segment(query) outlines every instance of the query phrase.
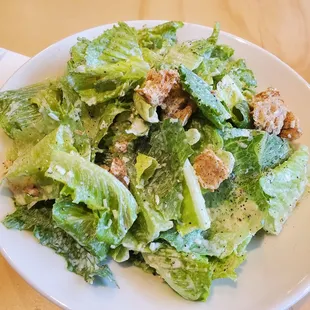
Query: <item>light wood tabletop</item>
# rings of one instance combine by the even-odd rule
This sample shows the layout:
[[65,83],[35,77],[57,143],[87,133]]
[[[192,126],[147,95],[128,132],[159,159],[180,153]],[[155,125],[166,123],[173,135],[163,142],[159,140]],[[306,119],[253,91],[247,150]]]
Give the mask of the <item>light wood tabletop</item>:
[[[306,81],[310,82],[310,0],[304,0],[112,0],[15,0],[1,0],[0,21],[0,47],[15,51],[28,56],[32,56],[49,45],[69,35],[99,25],[124,20],[153,19],[178,20],[211,26],[218,20],[221,24],[222,30],[232,33],[263,47],[277,56],[297,71]],[[0,310],[54,310],[58,308],[43,297],[28,285],[6,262],[0,255]],[[309,296],[291,309],[298,310],[310,310]]]

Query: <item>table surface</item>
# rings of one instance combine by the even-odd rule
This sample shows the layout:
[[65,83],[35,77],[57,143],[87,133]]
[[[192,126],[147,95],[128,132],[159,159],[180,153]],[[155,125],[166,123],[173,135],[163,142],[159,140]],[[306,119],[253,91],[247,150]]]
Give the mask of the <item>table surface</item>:
[[[178,0],[54,0],[1,0],[0,21],[0,46],[28,56],[32,56],[49,45],[69,35],[99,25],[124,20],[152,19],[179,20],[205,25],[212,26],[215,21],[220,21],[222,30],[229,32],[246,39],[262,47],[276,55],[293,68],[306,80],[310,83],[310,0]],[[54,310],[59,308],[45,299],[33,289],[8,265],[0,255],[0,293],[1,299],[0,310]],[[310,310],[309,296],[291,309],[298,310]]]

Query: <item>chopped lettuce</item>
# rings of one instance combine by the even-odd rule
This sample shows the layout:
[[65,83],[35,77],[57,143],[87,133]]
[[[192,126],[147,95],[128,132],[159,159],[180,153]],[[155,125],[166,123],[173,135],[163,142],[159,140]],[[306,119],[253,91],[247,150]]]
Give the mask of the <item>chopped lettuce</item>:
[[210,260],[212,262],[213,268],[213,272],[212,279],[219,279],[228,278],[235,281],[237,278],[236,268],[237,268],[244,262],[246,258],[244,255],[240,256],[233,254],[223,259],[219,259],[215,258]]
[[143,253],[143,257],[145,261],[150,267],[154,268],[159,275],[166,281],[168,285],[184,298],[189,300],[202,301],[206,300],[210,292],[211,283],[213,279],[222,278],[230,278],[235,281],[236,277],[235,269],[243,262],[245,258],[232,255],[224,259],[208,259],[207,257],[194,254],[189,255],[185,253],[179,252],[170,247],[165,247],[154,253]]
[[217,97],[227,105],[229,109],[231,109],[237,104],[245,100],[245,98],[242,93],[242,92],[231,77],[229,75],[225,75],[222,79],[217,85]]
[[40,142],[23,155],[17,158],[7,172],[5,176],[14,195],[16,203],[20,205],[27,205],[31,206],[36,202],[42,200],[54,199],[59,196],[60,188],[60,184],[44,176],[44,172],[48,169],[50,163],[53,150],[59,150],[67,152],[74,151],[72,134],[68,126],[61,126],[43,138]]
[[181,43],[183,44],[178,44],[172,47],[165,56],[163,60],[163,63],[167,65],[166,66],[174,68],[178,68],[181,64],[188,68],[188,69],[193,70],[199,67],[199,66],[203,60],[202,56],[194,52],[193,51],[190,46],[189,46],[185,43]]
[[69,83],[79,94],[82,100],[90,106],[102,102],[106,102],[114,98],[122,97],[130,90],[135,88],[144,79],[150,66],[143,60],[142,52],[139,46],[137,31],[124,23],[119,23],[118,25],[106,31],[100,36],[92,41],[83,40],[78,42],[78,46],[72,48],[71,53],[71,59],[68,65],[68,70],[67,79]]
[[249,105],[247,101],[243,100],[235,105],[231,110],[232,116],[231,122],[238,128],[243,128],[245,129],[254,127],[253,126],[253,122],[251,117],[251,113]]
[[210,218],[207,210],[205,206],[205,202],[201,192],[199,183],[194,170],[188,159],[184,164],[183,173],[184,171],[183,194],[184,198],[182,203],[181,214],[181,223],[177,227],[178,231],[183,235],[185,235],[197,229],[206,230],[210,227]]
[[[27,130],[28,140],[36,140],[41,138],[52,129],[56,128],[54,119],[44,118],[40,112],[37,104],[43,103],[38,100],[40,99],[34,100],[32,99],[41,92],[49,89],[50,82],[31,85],[17,90],[12,90],[0,93],[0,124],[8,136],[9,136],[13,139],[25,138],[27,136],[22,134]],[[51,96],[51,100],[56,99]],[[50,103],[46,101],[46,105]]]
[[212,266],[206,257],[200,257],[194,254],[188,255],[184,253],[180,253],[171,248],[165,248],[153,253],[142,253],[146,263],[156,270],[157,273],[166,281],[168,285],[184,298],[190,300],[206,300],[209,294],[212,278]]
[[85,160],[77,154],[71,154],[58,151],[52,153],[52,160],[49,168],[45,175],[66,185],[61,193],[72,197],[72,201],[77,204],[81,203],[85,203],[89,209],[97,210],[99,215],[98,225],[96,231],[99,240],[111,245],[118,245],[124,237],[131,226],[136,219],[137,215],[137,205],[135,199],[127,188],[111,174],[104,169],[96,165]]
[[[217,22],[210,37],[205,39],[177,42],[177,31],[183,26],[182,22],[172,21],[150,28],[135,29],[122,22],[112,27],[93,40],[80,37],[71,49],[66,73],[58,79],[0,93],[0,125],[13,143],[4,163],[6,169],[4,177],[13,195],[17,210],[5,218],[4,225],[9,228],[32,231],[41,244],[48,246],[66,259],[68,269],[82,276],[91,284],[96,276],[115,282],[108,266],[102,262],[109,256],[118,263],[132,264],[163,279],[182,297],[189,300],[205,300],[209,295],[212,281],[221,278],[237,279],[236,269],[244,261],[248,243],[259,230],[277,235],[307,188],[308,147],[295,145],[284,138],[256,129],[253,120],[251,103],[257,84],[253,73],[242,59],[233,59],[234,49],[219,42],[220,27]],[[194,167],[195,159],[207,149],[214,152],[228,170],[230,176],[214,191],[201,188]],[[154,79],[150,95],[157,96],[160,91],[166,98],[161,106],[153,107],[134,90],[144,85],[150,68],[154,70],[178,69],[179,77],[172,86],[169,80],[163,80],[159,86]],[[177,118],[166,119],[167,110]]]
[[159,168],[158,162],[153,158],[144,154],[139,153],[136,159],[136,163],[135,165],[136,171],[137,177],[136,175],[136,180],[137,184],[139,184],[141,180],[146,181],[147,181],[154,175],[155,171],[155,170]]
[[170,48],[163,58],[162,61],[163,64],[162,67],[167,67],[178,68],[181,64],[190,70],[195,70],[201,65],[204,60],[210,58],[211,54],[215,47],[219,34],[219,25],[220,24],[216,23],[212,35],[208,39],[204,39],[193,41],[188,41],[181,43],[176,44]]
[[194,153],[192,157],[194,157],[201,153],[204,149],[208,148],[213,150],[216,151],[223,148],[224,142],[223,144],[223,139],[219,131],[215,128],[211,126],[203,120],[197,119],[193,119],[191,123],[189,124],[190,128],[194,128],[199,131],[200,137],[199,141],[191,146],[194,151]]
[[120,245],[114,249],[111,249],[109,253],[114,260],[119,263],[125,262],[126,261],[130,258],[129,249],[126,248],[122,245]]
[[183,166],[187,158],[192,154],[192,150],[187,141],[185,131],[180,122],[173,122],[170,120],[165,120],[157,131],[153,132],[150,143],[151,147],[147,155],[156,159],[160,166],[160,168],[156,170],[153,176],[145,186],[147,189],[147,201],[152,202],[154,207],[161,212],[166,219],[178,219],[180,216],[180,209],[183,198],[182,193]]
[[226,120],[228,120],[231,116],[229,112],[223,104],[212,94],[209,86],[197,75],[182,65],[179,68],[179,72],[182,85],[183,89],[188,92],[197,104],[204,116],[218,128],[223,128]]
[[246,246],[250,241],[251,239],[263,226],[264,214],[255,201],[251,199],[250,195],[244,192],[243,188],[238,186],[235,184],[231,184],[233,180],[227,180],[222,184],[217,192],[205,194],[205,198],[206,204],[209,209],[211,220],[211,226],[207,233],[207,237],[198,241],[205,250],[208,255],[215,256],[221,258],[226,257],[233,253],[240,255],[244,254]]
[[85,108],[84,112],[82,116],[82,120],[85,131],[91,141],[91,144],[93,148],[97,147],[102,139],[108,132],[109,127],[111,126],[116,116],[125,111],[129,111],[129,104],[124,104],[117,101],[104,104],[97,104],[96,108],[92,107]]
[[153,106],[146,102],[143,97],[136,92],[135,92],[133,96],[135,107],[139,115],[146,121],[150,123],[158,123],[159,121],[158,115],[156,111],[156,107]]
[[111,271],[107,265],[102,264],[98,258],[90,253],[82,246],[78,243],[69,235],[61,229],[55,226],[52,219],[52,207],[43,205],[30,209],[20,207],[13,213],[9,215],[4,219],[3,224],[8,228],[22,230],[30,230],[42,245],[49,247],[55,251],[58,254],[64,257],[67,262],[67,266],[68,270],[84,277],[86,282],[93,283],[95,277],[97,276],[108,279],[113,282],[115,282]]
[[216,45],[213,50],[211,56],[213,58],[219,59],[223,61],[224,61],[230,58],[234,53],[234,49],[229,46],[225,45]]
[[293,209],[302,196],[308,183],[307,174],[307,167],[309,159],[309,151],[307,147],[302,146],[294,152],[285,162],[273,169],[268,171],[260,178],[259,183],[266,197],[268,207],[264,225],[264,229],[273,234],[279,234],[282,229],[283,224],[285,223]]
[[279,136],[271,135],[263,131],[240,129],[226,129],[223,136],[225,142],[224,144],[226,150],[232,153],[236,160],[234,171],[235,174],[240,175],[246,175],[259,174],[265,169],[274,167],[288,158],[291,153],[291,148],[287,140],[281,139]]
[[[182,184],[184,163],[191,154],[192,150],[187,142],[184,129],[179,122],[172,122],[166,119],[157,130],[153,134],[151,138],[148,154],[146,158],[152,158],[153,165],[155,159],[159,166],[154,172],[151,177],[143,180],[143,185],[135,183],[138,171],[134,168],[135,173],[131,177],[131,189],[138,203],[140,210],[137,220],[124,239],[123,245],[128,248],[134,250],[145,248],[146,245],[158,237],[161,231],[165,231],[173,227],[172,219],[179,219],[181,215],[181,207],[183,199],[183,189]],[[140,169],[139,163],[136,167]],[[153,172],[153,167],[150,171]]]
[[172,22],[167,22],[159,25],[152,28],[143,28],[138,31],[138,41],[141,46],[150,49],[159,49],[170,46],[175,44],[177,39],[176,37],[176,33],[179,28],[183,27],[183,22],[177,21],[170,21]]
[[98,226],[100,218],[98,214],[92,211],[85,206],[72,203],[69,199],[61,199],[54,204],[52,213],[53,215],[53,219],[58,227],[62,229],[77,241],[78,243],[84,247],[91,253],[99,259],[102,260],[106,258],[109,247],[106,243],[100,241],[96,230]]

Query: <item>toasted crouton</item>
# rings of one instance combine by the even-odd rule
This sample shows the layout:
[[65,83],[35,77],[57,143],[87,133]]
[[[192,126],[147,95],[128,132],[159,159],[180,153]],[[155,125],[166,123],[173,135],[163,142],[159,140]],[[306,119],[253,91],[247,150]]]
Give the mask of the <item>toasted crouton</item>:
[[146,99],[148,103],[154,106],[161,106],[175,84],[177,84],[179,80],[179,76],[177,70],[163,70],[157,71],[153,69],[149,71],[147,76],[146,81],[143,87],[135,90]]
[[282,138],[286,138],[292,141],[298,139],[302,135],[302,131],[300,125],[299,119],[291,112],[289,111],[286,116],[285,121],[284,119],[284,124],[280,133],[280,135]]
[[127,169],[125,163],[122,159],[118,158],[113,158],[110,169],[110,173],[111,173],[120,181],[126,186],[130,185],[129,184],[129,179],[127,173]]
[[253,108],[253,114],[254,124],[257,129],[263,130],[271,134],[279,135],[284,124],[285,119],[288,111],[281,98],[278,90],[272,88],[268,88],[267,90],[260,93],[256,95],[253,99],[251,104]]
[[230,169],[226,165],[213,151],[209,149],[205,149],[201,154],[196,157],[193,166],[199,182],[204,189],[208,189],[212,191],[216,190],[224,180],[228,178],[230,174]]

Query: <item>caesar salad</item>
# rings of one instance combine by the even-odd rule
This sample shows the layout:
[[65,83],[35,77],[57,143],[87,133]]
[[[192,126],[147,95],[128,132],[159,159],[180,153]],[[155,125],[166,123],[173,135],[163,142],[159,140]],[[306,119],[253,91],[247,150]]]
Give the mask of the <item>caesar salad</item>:
[[258,231],[276,235],[280,233],[285,223],[306,189],[309,152],[306,146],[292,143],[303,134],[298,119],[282,99],[279,91],[271,87],[258,93],[256,79],[244,60],[234,58],[234,49],[218,42],[220,28],[217,22],[210,37],[192,41],[178,42],[177,31],[184,23],[172,21],[150,28],[135,29],[121,22],[92,40],[81,37],[71,49],[66,71],[63,76],[15,90],[0,92],[0,125],[13,143],[7,154],[3,179],[11,191],[16,210],[2,221],[7,228],[30,231],[41,244],[52,249],[66,260],[68,269],[91,283],[98,277],[117,283],[106,261],[109,256],[118,263],[127,262],[161,278],[183,298],[194,301],[207,300],[213,280],[221,278],[237,279],[236,269],[246,258],[247,246]]

